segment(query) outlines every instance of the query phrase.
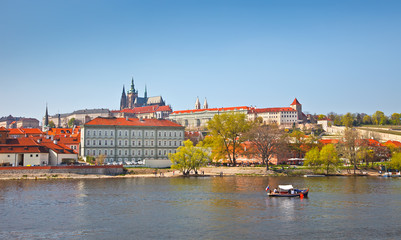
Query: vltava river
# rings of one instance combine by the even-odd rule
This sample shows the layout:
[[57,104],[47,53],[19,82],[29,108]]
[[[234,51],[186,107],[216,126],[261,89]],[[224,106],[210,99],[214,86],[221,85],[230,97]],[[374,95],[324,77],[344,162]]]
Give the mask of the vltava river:
[[[316,178],[280,177],[207,177],[203,178],[140,178],[122,179],[26,181],[0,181],[0,239],[399,239],[401,235],[401,178],[385,179],[370,177],[338,177]],[[266,197],[265,188],[268,184],[274,187],[280,184],[292,184],[297,187],[310,187],[309,199],[270,199]]]

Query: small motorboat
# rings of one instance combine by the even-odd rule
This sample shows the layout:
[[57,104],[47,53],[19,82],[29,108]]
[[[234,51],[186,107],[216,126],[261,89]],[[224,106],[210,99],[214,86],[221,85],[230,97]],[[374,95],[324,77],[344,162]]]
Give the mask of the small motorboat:
[[307,189],[297,189],[295,188],[291,185],[278,185],[278,189],[276,189],[273,191],[270,190],[267,194],[270,197],[299,197],[303,198],[304,197],[308,197],[309,188]]

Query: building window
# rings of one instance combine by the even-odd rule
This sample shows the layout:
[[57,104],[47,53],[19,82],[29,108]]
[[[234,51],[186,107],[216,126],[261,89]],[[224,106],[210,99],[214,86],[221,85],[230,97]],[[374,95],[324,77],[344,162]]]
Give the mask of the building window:
[[110,135],[113,136],[113,131],[112,132],[111,130]]
[[172,137],[172,132],[169,132],[169,137]]
[[160,150],[158,150],[158,154],[159,156],[162,155],[162,151]]
[[128,150],[124,150],[126,151],[124,152],[127,157],[128,154]]
[[87,145],[90,145],[90,140],[87,140]]
[[93,134],[95,137],[96,135],[96,131],[94,129]]
[[145,156],[149,155],[148,154],[148,150],[145,150]]
[[110,142],[110,145],[114,146],[112,145],[114,145],[114,141],[112,139]]
[[151,146],[155,145],[154,144],[154,141],[151,141]]
[[89,137],[90,135],[90,131],[88,129],[87,134]]
[[167,132],[165,130],[164,135],[164,137],[167,137]]
[[161,132],[159,130],[158,135],[158,137],[161,137]]
[[113,150],[110,150],[110,155],[113,155]]
[[101,136],[101,132],[102,133],[99,129],[99,136]]
[[132,155],[135,156],[135,150],[132,150]]
[[106,137],[108,135],[108,131],[106,129],[105,134]]
[[101,146],[101,140],[99,140],[99,146]]
[[135,141],[132,141],[132,146],[135,146]]
[[118,150],[118,154],[120,157],[121,153],[121,150]]
[[128,136],[128,131],[125,131],[125,136]]
[[135,136],[135,131],[132,131],[132,136]]
[[105,155],[107,156],[108,152],[107,150],[104,150]]
[[152,156],[154,155],[154,151],[152,149],[150,152],[151,157]]
[[101,155],[101,150],[99,150],[98,153],[98,155]]
[[164,146],[167,146],[167,141],[164,141]]
[[148,131],[145,131],[145,137],[148,137]]
[[142,155],[141,154],[141,150],[138,150],[138,156]]
[[96,145],[96,140],[93,140],[93,145]]
[[161,141],[158,141],[158,146],[161,146],[162,145]]
[[96,150],[93,150],[93,156],[96,156]]
[[120,131],[118,133],[120,137],[122,134],[122,132]]
[[126,139],[124,143],[125,143],[125,146],[128,146],[128,141]]
[[141,146],[141,141],[138,141],[138,146]]
[[90,154],[90,150],[87,150],[87,156],[91,155]]
[[121,140],[119,140],[118,145],[121,146]]
[[107,147],[107,140],[105,140],[105,144]]

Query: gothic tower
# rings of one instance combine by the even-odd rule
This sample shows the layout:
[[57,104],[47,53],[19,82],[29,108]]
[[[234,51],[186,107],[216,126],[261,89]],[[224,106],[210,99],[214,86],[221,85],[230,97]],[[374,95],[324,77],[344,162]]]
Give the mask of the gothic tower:
[[122,110],[126,108],[127,106],[127,98],[125,92],[125,88],[123,84],[122,97],[121,95],[120,106],[120,110]]
[[128,90],[127,99],[127,107],[130,109],[134,108],[135,106],[134,104],[136,99],[138,96],[138,92],[135,90],[133,76],[132,78],[131,87],[129,91]]
[[46,103],[46,109],[45,118],[44,127],[48,127],[49,125],[49,120],[48,111],[48,107]]

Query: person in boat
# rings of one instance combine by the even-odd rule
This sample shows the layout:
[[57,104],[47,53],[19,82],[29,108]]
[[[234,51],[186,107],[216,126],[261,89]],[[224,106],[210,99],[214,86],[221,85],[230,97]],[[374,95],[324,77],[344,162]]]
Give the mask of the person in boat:
[[275,193],[277,193],[277,189],[275,187],[274,192]]

